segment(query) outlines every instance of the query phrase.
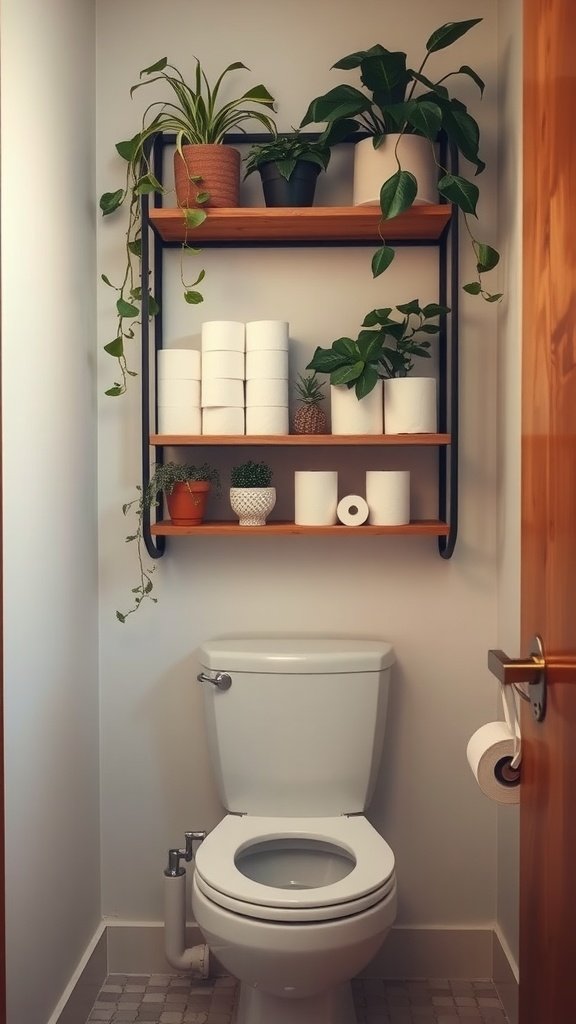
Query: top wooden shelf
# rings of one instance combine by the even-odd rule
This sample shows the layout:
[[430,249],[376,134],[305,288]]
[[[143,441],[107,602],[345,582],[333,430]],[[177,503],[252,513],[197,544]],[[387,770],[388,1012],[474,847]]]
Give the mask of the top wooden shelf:
[[[187,231],[187,240],[192,244],[207,242],[235,243],[256,242],[277,242],[342,243],[373,241],[378,244],[384,236],[386,242],[437,242],[451,219],[451,205],[417,205],[387,222],[383,220],[378,207],[244,208],[209,209],[203,225]],[[150,224],[165,243],[182,243],[186,236],[184,214],[178,209],[150,209]]]

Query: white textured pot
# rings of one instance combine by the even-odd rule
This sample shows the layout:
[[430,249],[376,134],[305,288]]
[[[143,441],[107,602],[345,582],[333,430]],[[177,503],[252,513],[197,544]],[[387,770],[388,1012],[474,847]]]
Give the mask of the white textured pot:
[[405,377],[389,379],[384,382],[384,429],[386,434],[419,433],[435,433],[437,429],[436,379],[426,377]]
[[[367,138],[356,144],[354,151],[353,205],[379,205],[381,188],[385,181],[398,171],[395,150],[399,134],[386,135],[379,149],[374,149],[372,138]],[[402,135],[398,147],[398,158],[403,170],[411,172],[416,177],[418,188],[415,204],[433,204],[438,202],[437,180],[438,174],[430,142],[421,136],[413,135]]]
[[382,383],[380,379],[372,391],[366,396],[359,400],[356,396],[354,388],[349,389],[345,386],[331,386],[331,434],[344,435],[381,434],[383,430],[383,414]]
[[265,526],[267,517],[274,508],[276,501],[276,487],[255,487],[249,488],[231,487],[230,492],[230,502],[232,509],[238,517],[240,526]]

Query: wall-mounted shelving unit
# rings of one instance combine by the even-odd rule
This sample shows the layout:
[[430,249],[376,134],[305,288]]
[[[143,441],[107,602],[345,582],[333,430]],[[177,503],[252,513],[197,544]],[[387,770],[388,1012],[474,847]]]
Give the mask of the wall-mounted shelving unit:
[[[439,433],[412,435],[371,435],[203,436],[160,435],[150,430],[157,404],[148,398],[156,392],[155,380],[151,391],[150,365],[163,342],[162,314],[155,317],[152,337],[147,314],[147,288],[142,288],[142,472],[144,488],[150,479],[150,450],[155,449],[157,461],[162,461],[164,447],[321,447],[335,448],[366,447],[422,447],[438,449],[438,519],[416,520],[407,525],[386,527],[364,525],[353,530],[342,526],[319,527],[299,526],[290,522],[269,521],[265,527],[240,528],[235,521],[207,522],[197,527],[174,527],[168,520],[151,523],[148,512],[144,517],[143,536],[150,556],[161,557],[167,536],[284,535],[402,535],[437,536],[440,556],[450,559],[456,542],[458,494],[458,218],[449,203],[432,206],[416,206],[386,223],[386,243],[396,246],[435,246],[438,250],[438,301],[451,307],[451,318],[440,317],[438,377]],[[378,207],[343,207],[207,209],[207,218],[199,228],[187,229],[180,209],[164,209],[157,194],[151,208],[148,196],[142,196],[142,281],[148,281],[152,271],[153,292],[162,309],[163,249],[182,246],[182,242],[207,247],[373,246],[381,244],[383,224]],[[154,173],[161,182],[165,146],[174,146],[174,137],[160,136],[155,139],[152,155]],[[262,140],[263,135],[228,136],[231,145]]]

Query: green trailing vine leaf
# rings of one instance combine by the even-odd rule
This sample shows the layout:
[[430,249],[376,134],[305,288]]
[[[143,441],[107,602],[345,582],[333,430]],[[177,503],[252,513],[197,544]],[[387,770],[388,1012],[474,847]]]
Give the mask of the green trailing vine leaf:
[[439,193],[459,207],[463,212],[476,216],[476,207],[479,196],[479,191],[477,186],[458,175],[446,174],[438,181],[438,189]]
[[399,170],[383,184],[380,193],[380,205],[383,217],[387,219],[394,218],[412,205],[417,195],[418,185],[415,177],[411,172]]
[[372,273],[374,278],[376,278],[386,270],[393,260],[395,256],[395,250],[391,247],[385,245],[376,250],[372,258]]

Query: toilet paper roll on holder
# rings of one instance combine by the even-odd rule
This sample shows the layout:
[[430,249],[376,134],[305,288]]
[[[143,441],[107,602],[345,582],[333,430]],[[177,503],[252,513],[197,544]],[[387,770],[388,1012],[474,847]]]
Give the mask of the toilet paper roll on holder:
[[[539,722],[543,721],[546,711],[546,697],[547,685],[545,652],[542,638],[537,634],[531,642],[530,651],[528,658],[511,659],[502,650],[488,650],[488,670],[504,685],[511,685],[522,699],[531,703],[534,718]],[[521,683],[528,684],[528,694],[520,687]]]

